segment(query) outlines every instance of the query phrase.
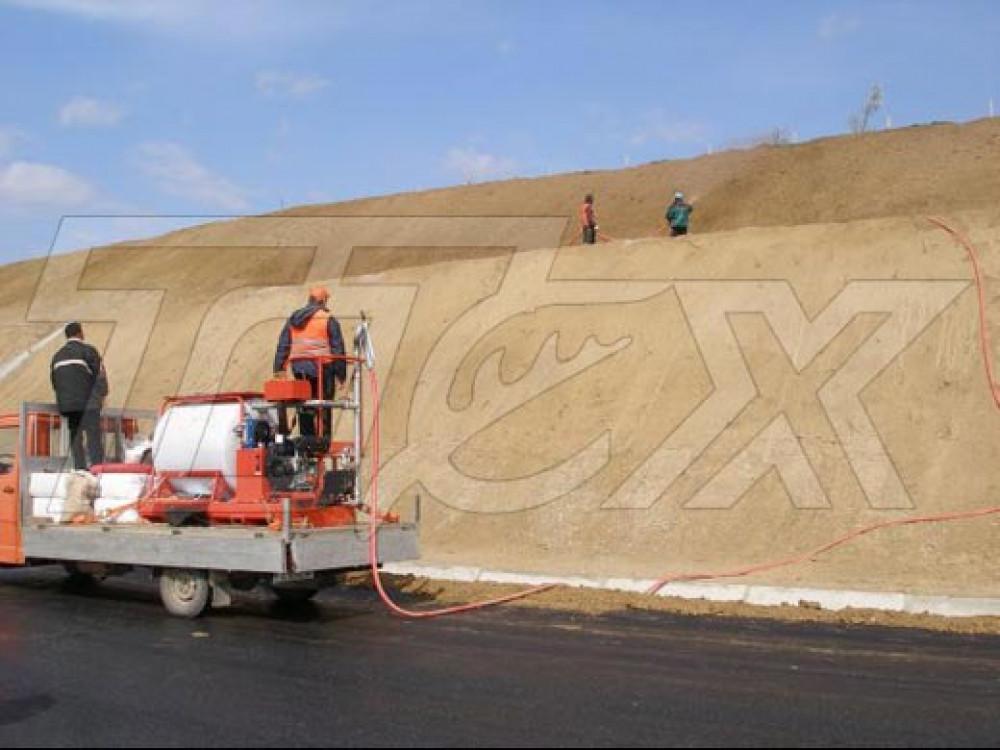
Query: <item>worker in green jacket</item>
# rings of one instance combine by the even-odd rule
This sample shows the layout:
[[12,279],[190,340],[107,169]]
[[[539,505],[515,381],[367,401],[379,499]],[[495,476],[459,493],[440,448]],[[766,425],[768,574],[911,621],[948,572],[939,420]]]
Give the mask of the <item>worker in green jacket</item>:
[[674,197],[674,201],[669,206],[666,212],[665,217],[670,229],[670,235],[674,237],[686,235],[689,229],[689,223],[690,215],[694,210],[692,205],[686,202],[682,192],[677,192]]

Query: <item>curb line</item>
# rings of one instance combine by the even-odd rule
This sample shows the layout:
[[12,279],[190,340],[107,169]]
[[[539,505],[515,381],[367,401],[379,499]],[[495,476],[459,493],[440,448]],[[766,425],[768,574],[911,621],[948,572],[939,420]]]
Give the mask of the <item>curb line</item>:
[[[736,584],[670,583],[662,589],[656,596],[766,606],[800,606],[806,602],[823,610],[838,611],[849,608],[932,615],[954,618],[988,616],[1000,616],[1000,598],[984,597],[962,597],[906,594],[902,592],[880,592]],[[564,577],[490,570],[472,567],[452,566],[445,567],[410,563],[391,563],[384,566],[384,572],[397,575],[410,575],[453,582],[510,584],[531,586],[550,583],[575,588],[612,590],[630,593],[644,593],[655,583],[653,579]]]

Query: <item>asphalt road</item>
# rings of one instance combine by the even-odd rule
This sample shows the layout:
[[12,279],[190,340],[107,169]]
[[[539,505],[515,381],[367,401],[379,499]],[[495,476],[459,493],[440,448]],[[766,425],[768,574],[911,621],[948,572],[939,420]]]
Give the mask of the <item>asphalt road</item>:
[[511,608],[435,621],[405,622],[392,618],[366,593],[324,594],[316,605],[287,609],[260,596],[195,622],[171,619],[160,607],[151,582],[119,579],[87,591],[72,590],[57,570],[0,571],[0,746],[160,745],[171,746],[353,745],[468,746],[577,745],[997,745],[1000,740],[1000,638],[959,637],[910,631],[683,618],[632,612],[598,618]]

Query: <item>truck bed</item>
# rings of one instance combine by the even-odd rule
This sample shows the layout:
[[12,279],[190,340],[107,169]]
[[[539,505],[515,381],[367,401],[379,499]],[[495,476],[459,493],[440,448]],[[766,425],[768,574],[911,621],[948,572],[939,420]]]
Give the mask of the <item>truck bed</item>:
[[[33,522],[22,528],[24,555],[30,560],[103,563],[138,566],[182,568],[279,574],[302,573],[363,567],[369,563],[368,543],[370,531],[367,525],[319,529],[296,530],[286,539],[282,532],[260,527],[173,527],[163,524],[119,525],[68,525]],[[379,562],[399,562],[418,558],[418,528],[412,524],[387,524],[380,527]]]

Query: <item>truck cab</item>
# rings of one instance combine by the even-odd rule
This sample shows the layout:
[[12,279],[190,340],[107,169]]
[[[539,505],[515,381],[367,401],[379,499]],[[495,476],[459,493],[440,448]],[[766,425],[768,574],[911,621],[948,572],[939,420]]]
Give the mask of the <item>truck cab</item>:
[[[66,425],[53,406],[47,405],[40,409],[23,408],[20,413],[0,414],[0,565],[23,565],[26,561],[23,542],[24,527],[31,519],[31,504],[26,492],[27,478],[32,470],[61,471],[70,465]],[[138,429],[138,419],[120,415],[102,419],[102,436],[110,456],[118,457],[122,453],[125,439],[133,437]]]
[[19,480],[18,473],[17,448],[19,440],[19,420],[18,415],[0,415],[0,564],[8,564],[21,565],[24,561],[20,531],[20,508],[18,486]]

